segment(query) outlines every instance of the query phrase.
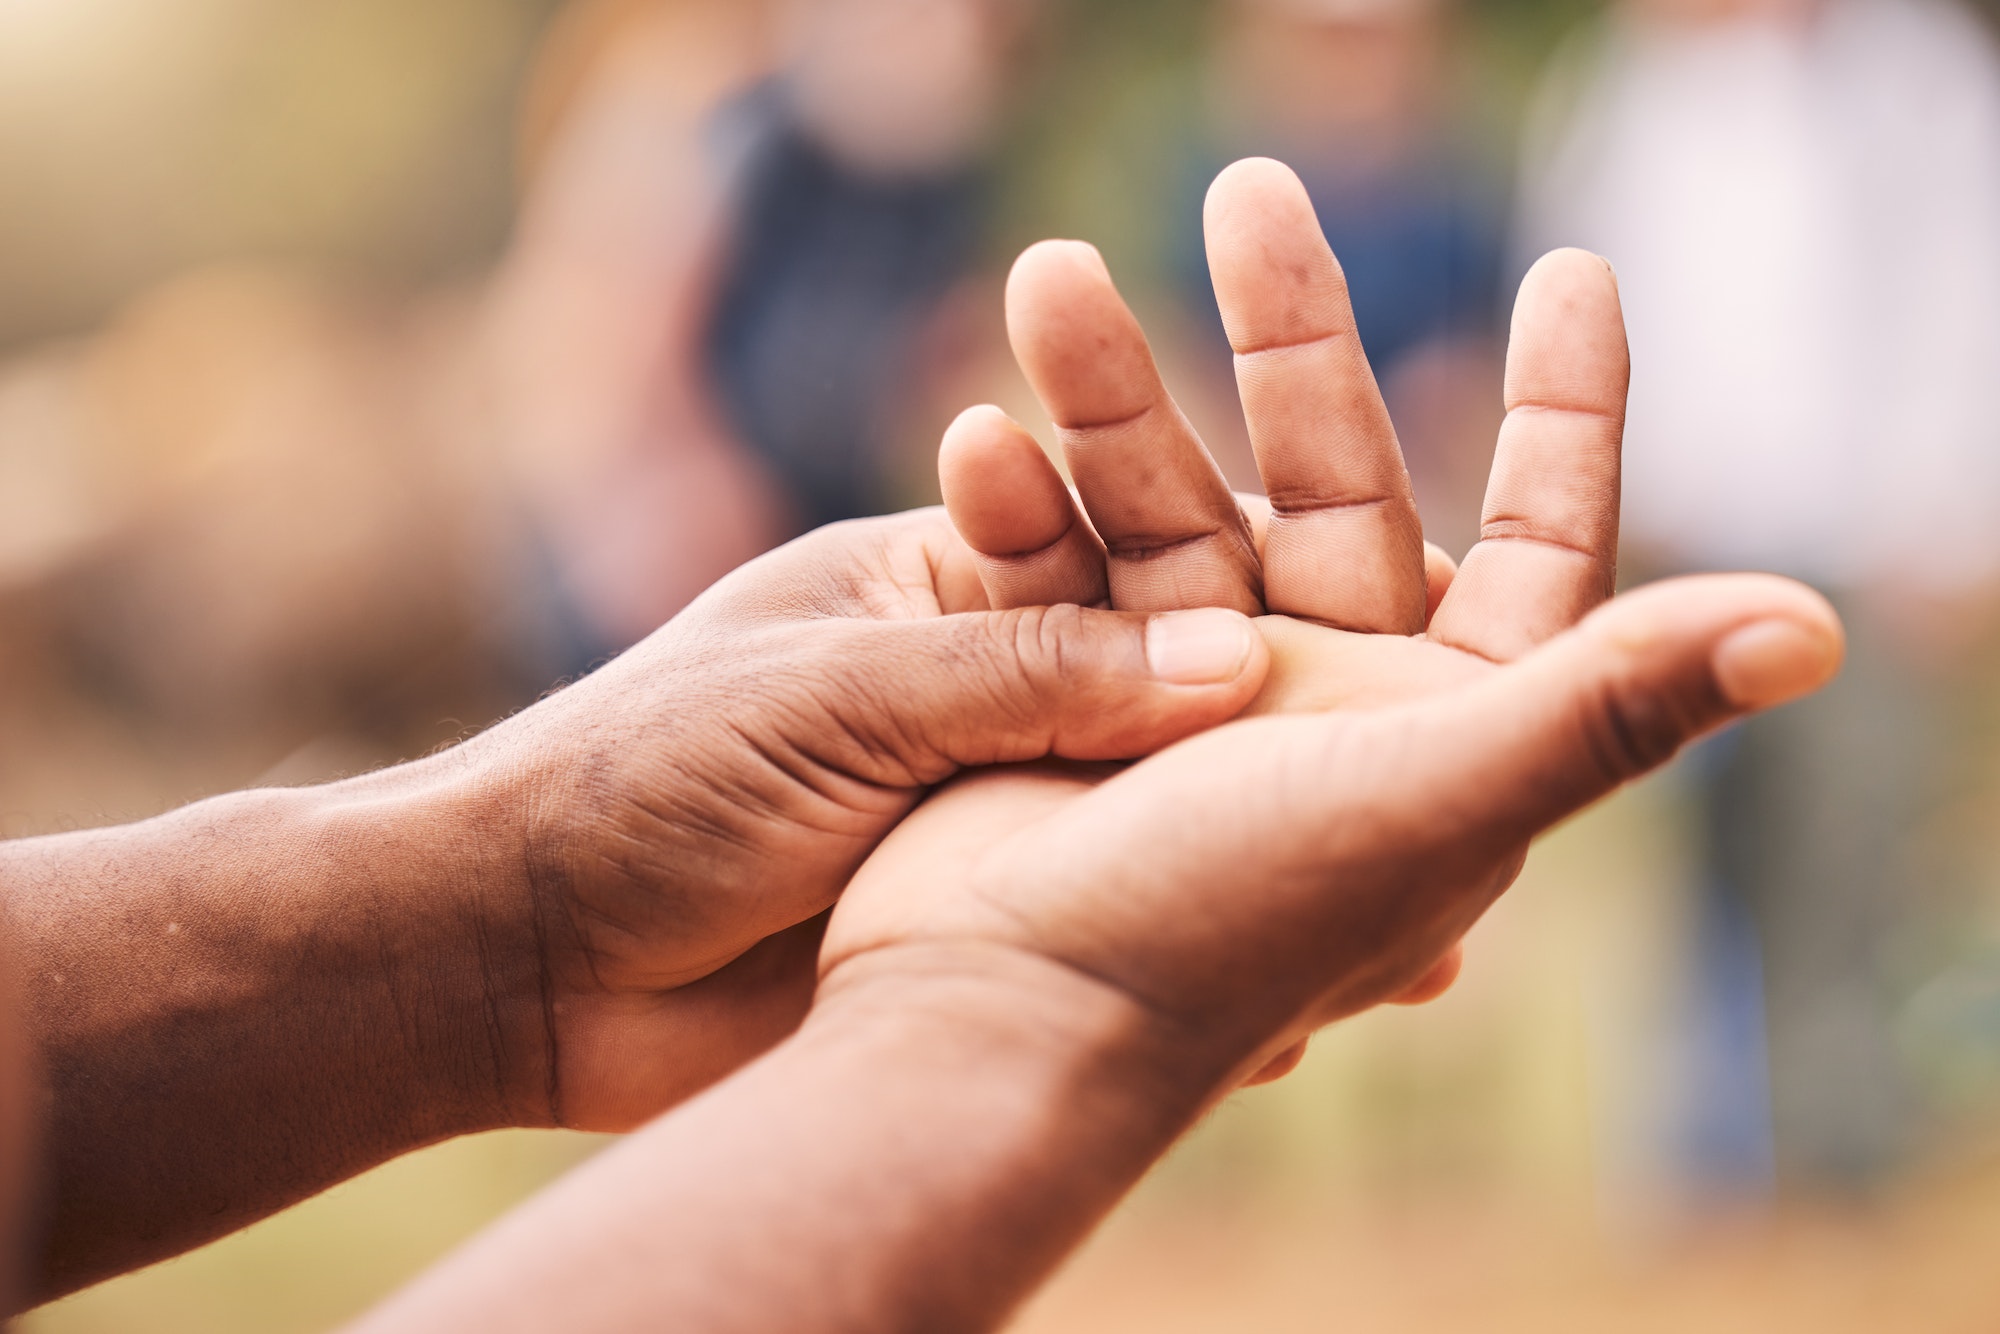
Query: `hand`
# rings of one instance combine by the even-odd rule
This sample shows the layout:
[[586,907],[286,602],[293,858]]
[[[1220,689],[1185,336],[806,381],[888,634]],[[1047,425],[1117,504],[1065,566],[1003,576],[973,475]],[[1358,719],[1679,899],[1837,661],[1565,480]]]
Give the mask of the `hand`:
[[809,1005],[823,915],[858,866],[928,789],[962,768],[1053,756],[1095,761],[1141,755],[1238,713],[1260,686],[1269,658],[1247,620],[1214,610],[1164,618],[1073,608],[990,610],[970,557],[939,510],[825,528],[742,568],[625,656],[454,752],[471,789],[496,794],[488,809],[529,813],[504,822],[489,931],[540,957],[538,994],[500,996],[494,1008],[518,1052],[517,1097],[536,1103],[527,1117],[582,1128],[624,1129],[734,1069],[793,1029]]
[[[1629,598],[1564,632],[1612,591],[1626,356],[1614,282],[1602,262],[1573,251],[1547,257],[1525,281],[1515,316],[1503,425],[1479,543],[1456,576],[1436,559],[1427,580],[1419,528],[1393,435],[1356,342],[1340,276],[1297,181],[1276,164],[1247,162],[1223,173],[1209,204],[1211,265],[1236,350],[1250,433],[1272,498],[1269,519],[1234,502],[1159,382],[1141,334],[1087,247],[1030,251],[1010,286],[1010,321],[1023,364],[1058,424],[1089,523],[1028,436],[990,410],[960,418],[942,458],[947,500],[997,605],[1060,597],[1155,609],[1200,600],[1291,614],[1263,620],[1275,667],[1257,711],[1310,709],[1320,718],[1242,722],[1182,745],[1092,790],[1106,775],[1037,767],[969,777],[932,800],[862,870],[834,918],[821,965],[827,976],[904,945],[970,941],[1032,950],[1129,990],[1150,1009],[1235,1033],[1231,1058],[1271,1059],[1315,1024],[1390,997],[1419,998],[1450,982],[1452,943],[1517,873],[1529,839],[1545,825],[1657,763],[1698,731],[1819,684],[1838,661],[1839,627],[1822,601],[1798,586],[1754,577],[1684,581]],[[996,489],[1017,499],[1005,508],[982,501]]]
[[[1609,595],[1615,581],[1619,445],[1628,366],[1615,286],[1603,262],[1574,251],[1549,257],[1523,288],[1515,332],[1509,426],[1503,433],[1482,544],[1474,550],[1469,585],[1434,629],[1456,569],[1445,553],[1426,544],[1394,432],[1355,333],[1344,282],[1301,185],[1280,163],[1251,159],[1224,171],[1211,192],[1206,219],[1219,304],[1236,350],[1246,423],[1270,499],[1234,496],[1160,380],[1144,336],[1091,248],[1052,242],[1024,254],[1009,285],[1009,326],[1022,365],[1055,422],[1089,520],[1080,514],[1031,437],[992,409],[974,409],[953,426],[940,459],[945,498],[998,607],[1067,600],[1139,610],[1214,603],[1250,611],[1268,610],[1368,634],[1393,687],[1410,671],[1425,680],[1467,654],[1504,661],[1565,626]],[[1317,677],[1309,645],[1334,653],[1329,641],[1287,630],[1282,642],[1302,658],[1283,673],[1292,694]],[[1358,664],[1351,644],[1322,687],[1385,696],[1351,677]],[[1459,962],[1454,951],[1406,999],[1425,1001],[1448,987]],[[1542,410],[1565,384],[1579,397],[1567,413]],[[1261,708],[1304,707],[1311,701],[1273,696]],[[1568,450],[1577,470],[1558,474],[1549,463]]]
[[992,612],[942,511],[826,529],[740,570],[646,642],[596,674],[458,748],[341,783],[220,796],[141,824],[0,844],[8,928],[40,1075],[40,1257],[30,1291],[42,1300],[204,1242],[427,1142],[511,1124],[625,1128],[726,1074],[792,1030],[808,1007],[824,910],[877,841],[929,786],[961,767],[1051,755],[1091,759],[1140,754],[1239,711],[1259,686],[1269,658],[1248,619],[1223,610],[1154,617],[1072,609]]
[[[1160,380],[1144,337],[1091,247],[1052,242],[1024,254],[1009,287],[1009,323],[1019,359],[1055,422],[1090,520],[1081,515],[1030,435],[992,409],[974,409],[952,427],[941,455],[942,484],[956,524],[974,548],[995,606],[1061,601],[1155,609],[1212,600],[1249,611],[1269,609],[1367,634],[1350,644],[1271,622],[1282,671],[1257,707],[1266,713],[1404,696],[1434,678],[1452,680],[1467,654],[1507,659],[1608,597],[1616,578],[1618,462],[1628,361],[1614,283],[1602,261],[1574,251],[1549,257],[1522,289],[1508,407],[1521,410],[1504,435],[1473,579],[1436,632],[1427,632],[1457,572],[1448,555],[1426,543],[1393,429],[1356,337],[1342,277],[1297,178],[1277,162],[1248,160],[1222,173],[1210,196],[1207,223],[1219,304],[1237,350],[1246,420],[1270,498],[1234,496]],[[1459,969],[1455,949],[1403,1000],[1425,1001],[1447,989]],[[1543,412],[1551,380],[1567,377],[1581,396],[1569,419]],[[1539,475],[1566,446],[1576,446],[1576,474]]]
[[[1017,271],[1010,302],[1017,348],[1061,427],[1092,529],[1031,440],[991,411],[962,418],[944,452],[947,498],[997,604],[1069,599],[1146,610],[1221,603],[1220,624],[1267,607],[1320,619],[1266,619],[1279,669],[1264,703],[1322,711],[1228,722],[1123,770],[1032,762],[974,774],[940,789],[862,864],[828,920],[812,1019],[783,1049],[593,1163],[383,1312],[371,1329],[545,1325],[553,1308],[573,1325],[615,1329],[658,1318],[728,1328],[991,1329],[1217,1094],[1268,1064],[1317,1024],[1409,990],[1513,877],[1534,834],[1724,720],[1813,689],[1837,664],[1840,629],[1822,600],[1783,579],[1723,577],[1659,585],[1568,623],[1609,591],[1624,362],[1609,274],[1586,256],[1547,261],[1524,288],[1485,538],[1456,582],[1427,579],[1406,481],[1345,313],[1338,275],[1292,182],[1270,163],[1226,173],[1211,211],[1211,242],[1273,508],[1261,540],[1159,388],[1143,340],[1087,251],[1039,248]],[[1071,352],[1038,362],[1036,334]]]

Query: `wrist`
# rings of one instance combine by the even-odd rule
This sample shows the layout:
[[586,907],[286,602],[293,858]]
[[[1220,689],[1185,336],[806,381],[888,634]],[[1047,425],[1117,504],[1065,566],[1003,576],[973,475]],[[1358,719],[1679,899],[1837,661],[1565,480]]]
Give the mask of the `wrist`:
[[844,958],[824,976],[804,1030],[907,1024],[914,1015],[955,1043],[974,1038],[1022,1063],[1083,1086],[1115,1091],[1106,1110],[1173,1139],[1216,1097],[1234,1087],[1252,1056],[1231,1039],[1149,1006],[1124,989],[1039,953],[999,943],[951,941],[879,947]]
[[325,869],[331,888],[345,900],[365,889],[365,908],[350,912],[345,931],[374,942],[383,983],[394,1000],[395,1022],[409,1043],[408,1086],[437,1112],[431,1119],[432,1137],[503,1127],[552,1125],[551,1051],[547,975],[522,813],[524,795],[453,751],[329,786],[291,792],[297,825],[336,860]]
[[978,943],[887,947],[848,957],[828,973],[805,1027],[759,1061],[618,1145],[401,1297],[369,1330],[518,1326],[623,1329],[657,1325],[822,1331],[995,1329],[1201,1111],[1208,1079],[1190,1078],[1177,1033],[1115,990],[1028,953]]

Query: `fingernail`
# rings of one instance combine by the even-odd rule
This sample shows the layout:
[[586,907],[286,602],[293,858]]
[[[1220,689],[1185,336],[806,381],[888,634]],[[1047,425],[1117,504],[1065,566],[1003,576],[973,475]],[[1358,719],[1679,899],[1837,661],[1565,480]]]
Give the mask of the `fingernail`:
[[1743,709],[1770,708],[1814,692],[1833,677],[1841,661],[1839,640],[1825,631],[1782,618],[1753,623],[1730,634],[1714,650],[1711,662],[1716,681],[1726,698]]
[[1145,636],[1146,652],[1150,671],[1161,680],[1174,684],[1199,685],[1223,683],[1235,679],[1243,671],[1252,650],[1252,627],[1246,617],[1228,609],[1210,608],[1156,614],[1148,620]]

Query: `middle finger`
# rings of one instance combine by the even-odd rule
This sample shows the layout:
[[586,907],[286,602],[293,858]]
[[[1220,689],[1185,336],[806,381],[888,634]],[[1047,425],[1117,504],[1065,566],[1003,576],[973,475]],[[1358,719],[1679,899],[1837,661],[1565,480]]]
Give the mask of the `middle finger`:
[[1425,593],[1422,529],[1400,449],[1355,328],[1343,274],[1328,246],[1304,187],[1289,169],[1270,159],[1248,159],[1225,169],[1210,190],[1205,215],[1210,270],[1237,364],[1238,382],[1249,432],[1272,509],[1263,568],[1268,609],[1355,631],[1412,634],[1424,629]]

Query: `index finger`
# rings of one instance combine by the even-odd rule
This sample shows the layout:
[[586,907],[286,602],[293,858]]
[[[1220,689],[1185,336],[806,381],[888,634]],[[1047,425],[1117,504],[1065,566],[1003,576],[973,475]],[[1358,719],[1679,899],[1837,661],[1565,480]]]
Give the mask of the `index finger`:
[[1305,188],[1289,169],[1270,159],[1246,159],[1222,171],[1209,192],[1205,213],[1209,265],[1232,347],[1246,423],[1272,509],[1264,566],[1266,602],[1271,611],[1302,616],[1354,631],[1413,634],[1424,628],[1425,594],[1422,530],[1400,448],[1358,336],[1342,270],[1328,246]]

